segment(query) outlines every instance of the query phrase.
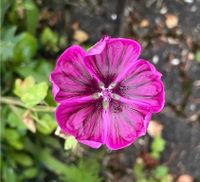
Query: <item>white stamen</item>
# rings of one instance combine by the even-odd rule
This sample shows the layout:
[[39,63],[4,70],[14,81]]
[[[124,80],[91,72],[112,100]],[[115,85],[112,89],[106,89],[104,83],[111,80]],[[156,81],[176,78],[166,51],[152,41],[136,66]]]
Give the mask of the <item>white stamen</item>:
[[116,94],[112,94],[112,98],[116,100],[119,100],[120,98],[120,96]]
[[116,83],[112,82],[114,83],[111,83],[108,88],[109,89],[113,89],[116,85]]
[[101,95],[102,97],[102,93],[95,93],[91,96],[95,99],[98,99]]
[[99,86],[101,89],[105,89],[104,83],[102,81],[101,83],[100,81]]

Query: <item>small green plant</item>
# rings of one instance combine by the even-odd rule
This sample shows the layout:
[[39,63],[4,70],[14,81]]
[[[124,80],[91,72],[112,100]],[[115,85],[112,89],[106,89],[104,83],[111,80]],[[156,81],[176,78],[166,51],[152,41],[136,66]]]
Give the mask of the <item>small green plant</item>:
[[150,153],[152,157],[156,158],[154,159],[158,159],[160,158],[160,154],[164,151],[165,147],[165,140],[160,136],[156,136],[153,140],[153,142],[151,144],[151,153]]
[[195,57],[196,61],[200,63],[200,50],[198,50],[195,55]]
[[136,179],[136,182],[168,182],[168,169],[167,167],[163,165],[159,165],[154,169],[146,169],[143,161],[141,160],[143,159],[139,159],[134,166],[133,171],[133,173]]

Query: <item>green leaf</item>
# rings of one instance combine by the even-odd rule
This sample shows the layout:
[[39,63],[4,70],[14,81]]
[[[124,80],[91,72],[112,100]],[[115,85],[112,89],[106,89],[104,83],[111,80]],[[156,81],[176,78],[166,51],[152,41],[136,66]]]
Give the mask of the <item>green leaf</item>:
[[159,159],[160,157],[160,152],[154,151],[152,153],[151,151],[151,156],[156,159]]
[[151,182],[147,179],[143,178],[141,179],[140,179],[136,182]]
[[4,182],[16,182],[16,174],[15,174],[13,169],[9,166],[6,164],[4,164],[2,172],[2,177]]
[[53,130],[56,129],[57,125],[55,119],[54,121],[54,117],[49,114],[45,114],[40,118],[42,119],[37,119],[36,122],[37,122],[36,125],[38,131],[43,134],[47,135],[51,133],[52,133]]
[[66,173],[68,170],[68,169],[67,165],[64,164],[53,156],[50,152],[50,151],[46,149],[42,149],[38,154],[38,156],[40,160],[45,166],[48,169],[58,174],[61,174],[66,175]]
[[159,158],[160,153],[164,151],[165,147],[165,140],[160,136],[156,136],[153,141],[151,145],[151,148],[152,152],[151,153],[153,157],[158,158]]
[[43,82],[38,84],[33,86],[33,87],[29,89],[27,93],[24,94],[21,98],[21,99],[28,107],[32,107],[36,105],[42,101],[46,96],[47,94],[48,86],[46,82]]
[[32,107],[38,104],[39,103],[46,97],[48,89],[48,84],[45,82],[43,82],[36,84],[32,76],[28,77],[23,81],[19,79],[16,80],[15,84],[15,88],[14,93],[21,98],[21,100],[25,103],[27,107]]
[[24,112],[24,110],[22,109],[18,109],[20,108],[15,107],[15,111],[10,112],[8,115],[7,124],[11,127],[15,128],[21,132],[21,134],[25,134],[26,131],[26,127],[22,121],[22,116]]
[[14,152],[16,153],[10,153],[10,157],[14,160],[19,164],[25,167],[28,167],[33,165],[33,161],[31,157],[25,153],[18,153]]
[[58,37],[57,33],[53,32],[49,27],[48,27],[44,28],[44,29],[41,35],[40,40],[42,44],[43,45],[45,46],[47,50],[52,50],[56,52],[58,51],[57,45],[58,43]]
[[17,42],[14,48],[14,59],[18,62],[25,62],[30,60],[35,54],[37,50],[37,42],[36,38],[29,33],[27,32],[25,32],[21,34],[18,41]]
[[39,13],[39,11],[37,7],[33,1],[31,0],[26,0],[26,4],[24,5],[26,10],[26,25],[27,29],[30,33],[35,34],[36,28],[37,28]]
[[57,149],[62,150],[62,147],[59,141],[53,136],[54,137],[50,136],[43,136],[41,137],[45,140],[43,140],[44,144],[53,148]]
[[53,106],[57,106],[57,104],[54,99],[51,89],[49,89],[47,93],[47,97],[45,98],[45,102],[46,101],[48,105]]
[[133,170],[134,176],[138,179],[136,180],[144,178],[144,164],[142,163],[136,163],[134,166]]
[[[0,138],[4,138],[3,137],[5,133],[5,130],[7,122],[7,118],[10,111],[11,110],[7,107],[9,106],[5,106],[0,108],[1,114],[1,127]],[[1,151],[0,153],[1,155]]]
[[9,144],[16,149],[20,150],[23,149],[24,145],[23,147],[23,142],[19,133],[14,129],[10,129],[6,128],[5,130],[4,137],[8,144]]
[[11,26],[11,27],[0,29],[2,30],[1,39],[2,39],[0,43],[0,53],[1,61],[3,61],[12,60],[13,58],[13,54],[14,48],[19,38],[19,36],[15,36],[15,35],[17,28],[16,26]]
[[1,0],[0,3],[0,12],[1,10],[0,21],[2,27],[3,21],[4,23],[4,18],[7,11],[11,5],[12,3],[12,1],[5,0]]
[[197,62],[200,62],[200,51],[199,49],[196,53],[195,58]]
[[94,159],[89,159],[87,160],[81,160],[78,164],[78,166],[73,165],[69,166],[68,165],[68,170],[66,172],[68,181],[79,182],[97,182],[101,181],[101,180],[98,175],[99,171],[99,166],[98,162]]
[[70,137],[67,137],[66,141],[65,139],[64,148],[66,150],[71,150],[75,148],[76,148],[78,142],[77,141],[73,136],[68,136]]
[[165,149],[165,140],[160,136],[156,136],[158,137],[155,137],[153,141],[151,146],[152,150],[152,151],[161,152]]
[[30,179],[36,177],[38,173],[38,172],[37,168],[31,167],[32,168],[28,168],[23,171],[23,174],[26,179]]
[[160,165],[160,166],[157,167],[154,171],[154,175],[157,179],[161,179],[167,175],[168,173],[168,168],[165,166]]
[[84,51],[88,51],[92,45],[84,45],[83,48],[86,50]]
[[49,75],[53,68],[53,66],[47,62],[47,61],[43,59],[38,59],[40,60],[36,60],[32,62],[27,65],[20,65],[20,66],[16,68],[17,73],[21,75],[19,76],[25,77],[23,78],[30,76],[28,75],[32,75],[37,82],[45,81],[49,81],[48,80]]
[[31,76],[27,77],[23,82],[21,79],[17,79],[15,82],[15,88],[14,92],[17,96],[22,97],[27,91],[29,89],[34,86],[35,82],[34,78]]

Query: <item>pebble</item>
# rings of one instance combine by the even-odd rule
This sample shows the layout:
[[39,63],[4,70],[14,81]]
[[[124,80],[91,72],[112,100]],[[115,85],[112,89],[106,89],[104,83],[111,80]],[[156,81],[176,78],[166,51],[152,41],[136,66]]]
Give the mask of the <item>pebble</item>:
[[184,174],[186,175],[183,175],[179,176],[179,177],[176,182],[193,182],[193,178],[191,176]]
[[160,9],[160,14],[166,14],[168,10],[167,7],[166,8],[165,6]]
[[147,127],[147,132],[150,136],[154,138],[154,137],[161,136],[163,128],[163,124],[162,126],[159,122],[155,121],[152,120],[149,124],[148,129]]
[[170,29],[171,29],[177,26],[179,20],[177,16],[173,14],[167,14],[166,17],[166,22],[165,20],[166,26]]
[[115,13],[111,14],[111,18],[112,20],[116,20],[117,18],[117,14],[113,14]]
[[175,66],[179,65],[180,63],[180,59],[176,58],[175,58],[171,60],[171,64]]
[[193,111],[195,110],[196,106],[193,104],[190,105],[190,110]]
[[192,12],[196,12],[198,8],[197,9],[197,5],[196,7],[195,5],[191,7],[190,11]]
[[76,30],[74,34],[74,38],[73,36],[74,40],[75,40],[79,43],[82,43],[88,40],[89,36],[85,31],[81,30]]
[[157,55],[153,56],[152,61],[155,65],[156,64],[159,62],[159,57],[160,56]]
[[150,26],[149,25],[149,21],[147,19],[143,19],[140,24],[140,27],[143,28]]
[[190,4],[194,2],[194,0],[185,0],[183,1]]
[[195,56],[194,54],[190,52],[188,55],[188,59],[190,60],[194,60]]

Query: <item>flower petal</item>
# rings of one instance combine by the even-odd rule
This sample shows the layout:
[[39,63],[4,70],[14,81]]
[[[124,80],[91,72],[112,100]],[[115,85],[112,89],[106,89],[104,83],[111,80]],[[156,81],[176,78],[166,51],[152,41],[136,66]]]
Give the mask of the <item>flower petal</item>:
[[126,74],[123,79],[116,87],[113,92],[114,92],[122,97],[121,100],[125,100],[129,98],[130,102],[134,102],[140,105],[146,106],[148,108],[153,112],[158,112],[163,108],[165,99],[164,98],[164,90],[163,85],[161,79],[161,74],[157,71],[156,70],[154,66],[148,62],[144,60],[138,60],[130,69]]
[[70,135],[72,135],[79,141],[94,148],[99,148],[101,144],[105,143],[106,129],[107,131],[106,126],[107,124],[104,119],[104,115],[102,105],[102,99],[97,99],[99,100],[92,100],[88,102],[82,102],[64,103],[58,106],[57,110],[56,111],[56,117],[58,124],[62,130],[63,131]]
[[96,80],[89,74],[87,68],[84,63],[84,58],[86,54],[84,50],[81,47],[77,46],[72,46],[63,53],[59,58],[56,65],[55,70],[51,73],[50,78],[51,83],[52,81],[53,87],[52,91],[56,101],[59,102],[63,102],[69,99],[76,99],[82,97],[91,95],[97,91],[98,91],[98,84]]
[[131,104],[115,100],[111,100],[113,101],[110,104],[110,108],[109,113],[110,117],[109,118],[109,128],[106,143],[107,147],[112,150],[116,150],[128,146],[134,142],[137,138],[145,134],[146,132],[147,127],[151,118],[151,113],[145,108],[136,105],[131,103]]
[[80,143],[87,145],[93,148],[96,148],[97,149],[101,147],[102,143],[98,142],[96,142],[88,140],[79,140]]
[[104,49],[106,45],[107,40],[111,38],[108,36],[104,36],[103,38],[88,50],[88,55],[93,55],[100,54]]
[[141,48],[139,44],[139,43],[130,39],[116,38],[111,38],[105,37],[97,43],[94,47],[90,49],[88,55],[87,55],[85,60],[86,64],[91,70],[94,74],[98,76],[99,80],[100,80],[104,83],[106,87],[112,82],[117,79],[118,81],[122,74],[123,75],[139,56]]

